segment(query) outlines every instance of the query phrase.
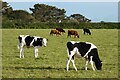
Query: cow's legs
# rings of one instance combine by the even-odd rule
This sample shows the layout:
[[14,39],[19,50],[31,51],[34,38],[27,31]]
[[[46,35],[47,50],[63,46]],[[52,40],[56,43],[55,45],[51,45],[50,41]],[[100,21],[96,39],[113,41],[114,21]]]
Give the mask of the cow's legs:
[[67,38],[70,36],[68,33]]
[[21,59],[22,50],[21,46],[19,52],[20,50],[20,57]]
[[72,63],[75,70],[77,71],[77,69],[74,62],[74,55],[71,60]]
[[84,30],[84,34],[85,36],[85,32]]
[[22,46],[20,49],[20,58],[24,58],[24,48]]
[[69,69],[69,64],[72,58],[72,56],[75,54],[72,50],[71,53],[69,56],[67,63],[67,72]]
[[71,57],[69,57],[67,61],[67,68],[66,68],[68,72],[69,68],[69,65]]
[[20,44],[20,58],[24,58],[24,44]]
[[86,59],[85,70],[87,70],[87,66],[89,61],[88,58],[84,58]]
[[39,57],[38,56],[38,48],[36,46],[34,49],[35,58]]
[[92,61],[93,57],[94,56],[90,56],[90,62],[93,70],[95,71],[95,69],[93,65],[93,59]]

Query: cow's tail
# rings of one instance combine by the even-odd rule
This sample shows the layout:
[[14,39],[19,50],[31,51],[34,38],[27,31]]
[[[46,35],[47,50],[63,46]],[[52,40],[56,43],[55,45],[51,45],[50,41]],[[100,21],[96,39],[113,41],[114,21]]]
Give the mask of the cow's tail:
[[20,49],[20,45],[22,41],[22,37],[18,36],[18,40],[19,40],[17,47],[19,49]]

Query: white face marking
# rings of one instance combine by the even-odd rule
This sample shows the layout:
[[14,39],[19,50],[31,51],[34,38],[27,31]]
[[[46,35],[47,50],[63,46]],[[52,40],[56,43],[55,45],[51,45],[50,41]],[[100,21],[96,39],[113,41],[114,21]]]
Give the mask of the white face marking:
[[47,44],[47,39],[45,38],[43,38],[43,44],[46,48]]

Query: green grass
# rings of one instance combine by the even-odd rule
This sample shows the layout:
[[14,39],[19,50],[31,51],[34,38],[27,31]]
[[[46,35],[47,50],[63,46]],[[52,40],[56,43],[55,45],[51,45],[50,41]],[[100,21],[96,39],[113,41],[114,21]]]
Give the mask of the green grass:
[[[85,35],[83,35],[83,31],[81,29],[77,29],[77,30],[80,34],[80,38],[67,38],[67,33],[66,33],[63,35],[58,37],[49,35],[50,29],[3,29],[2,32],[2,76],[4,78],[117,78],[118,76],[118,30],[116,29],[93,29],[91,30],[92,34],[91,36]],[[75,58],[75,62],[76,66],[78,69],[78,71],[76,72],[73,67],[71,63],[70,66],[70,70],[67,72],[65,68],[66,68],[67,53],[66,50],[66,42],[71,40],[80,41],[87,41],[93,43],[98,47],[100,59],[104,62],[103,63],[102,71],[97,71],[99,70],[93,71],[90,64],[88,64],[88,66],[89,70],[87,71],[84,70],[85,61],[84,58]],[[34,49],[32,48],[25,48],[25,57],[24,59],[20,59],[19,56],[19,51],[17,48],[18,41],[17,38],[19,34],[26,34],[39,36],[48,38],[48,46],[39,48],[39,52],[38,59],[35,59],[34,56]]]

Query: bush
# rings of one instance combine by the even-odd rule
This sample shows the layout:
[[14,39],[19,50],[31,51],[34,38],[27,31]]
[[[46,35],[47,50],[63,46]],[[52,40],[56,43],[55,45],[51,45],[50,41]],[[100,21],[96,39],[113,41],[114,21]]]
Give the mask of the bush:
[[2,28],[11,28],[26,29],[48,29],[55,28],[59,27],[67,29],[81,29],[85,28],[94,29],[118,29],[119,23],[88,23],[80,22],[82,23],[74,22],[64,22],[60,23],[50,22],[29,22],[14,20],[5,20],[7,21],[3,21],[2,26]]

